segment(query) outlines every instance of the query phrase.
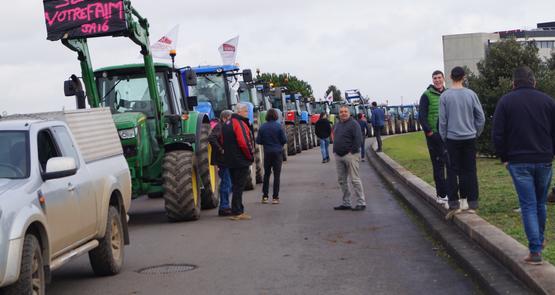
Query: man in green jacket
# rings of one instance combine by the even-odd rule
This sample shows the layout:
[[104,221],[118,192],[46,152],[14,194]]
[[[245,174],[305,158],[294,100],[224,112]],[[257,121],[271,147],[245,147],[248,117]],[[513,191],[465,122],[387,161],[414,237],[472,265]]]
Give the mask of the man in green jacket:
[[433,84],[429,85],[425,92],[421,95],[419,106],[419,122],[424,132],[429,152],[433,167],[433,173],[437,196],[437,202],[441,204],[447,203],[446,168],[446,148],[439,134],[438,126],[439,110],[440,95],[446,89],[444,85],[444,75],[441,71],[437,70],[432,73],[432,78]]

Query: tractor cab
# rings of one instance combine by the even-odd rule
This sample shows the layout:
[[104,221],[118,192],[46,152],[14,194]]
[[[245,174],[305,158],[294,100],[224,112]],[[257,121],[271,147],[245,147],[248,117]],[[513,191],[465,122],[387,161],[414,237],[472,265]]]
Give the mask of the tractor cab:
[[[252,82],[252,76],[249,70],[240,71],[239,67],[232,65],[224,65],[220,66],[201,66],[192,68],[197,77],[197,85],[188,85],[185,80],[183,84],[186,93],[197,97],[198,103],[195,110],[208,114],[211,120],[217,119],[222,111],[227,110],[232,110],[237,103],[241,100],[240,95],[240,91],[244,91],[243,96],[249,95],[247,89],[241,89],[238,77],[242,75],[245,82]],[[252,114],[253,106],[251,102],[246,103],[250,103],[249,114],[249,118],[252,122]],[[183,68],[178,71],[183,71]]]

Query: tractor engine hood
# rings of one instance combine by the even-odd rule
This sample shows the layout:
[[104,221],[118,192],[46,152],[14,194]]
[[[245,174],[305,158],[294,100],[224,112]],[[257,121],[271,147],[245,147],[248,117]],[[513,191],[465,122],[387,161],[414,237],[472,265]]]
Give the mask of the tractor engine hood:
[[146,116],[142,113],[138,112],[131,112],[127,113],[121,113],[113,114],[112,116],[117,129],[117,130],[121,130],[134,128],[138,126],[144,121],[146,120]]

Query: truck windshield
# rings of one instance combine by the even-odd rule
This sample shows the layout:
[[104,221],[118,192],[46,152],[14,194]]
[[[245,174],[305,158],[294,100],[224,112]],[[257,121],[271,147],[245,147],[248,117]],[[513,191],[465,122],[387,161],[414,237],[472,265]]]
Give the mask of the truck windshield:
[[[145,113],[149,117],[153,117],[155,109],[154,102],[150,96],[147,79],[145,75],[133,75],[131,76],[115,76],[98,78],[99,93],[102,98],[102,106],[111,108],[112,113],[135,112]],[[163,105],[163,112],[168,113],[169,101],[167,87],[163,73],[156,73],[156,83],[158,92]]]
[[226,94],[226,85],[223,74],[197,74],[197,85],[192,87],[191,88],[191,95],[197,97],[198,102],[207,102],[211,103],[213,110],[218,113],[229,108],[227,99]]
[[0,178],[17,179],[29,178],[29,146],[28,135],[26,131],[0,131]]

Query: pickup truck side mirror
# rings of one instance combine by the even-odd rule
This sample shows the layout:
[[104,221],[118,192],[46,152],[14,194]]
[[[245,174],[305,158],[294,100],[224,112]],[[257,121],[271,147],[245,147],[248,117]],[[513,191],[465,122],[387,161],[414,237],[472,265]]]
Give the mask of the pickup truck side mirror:
[[76,174],[77,170],[77,166],[74,158],[68,157],[55,157],[48,160],[46,167],[46,172],[42,173],[42,177],[43,181],[67,177]]

